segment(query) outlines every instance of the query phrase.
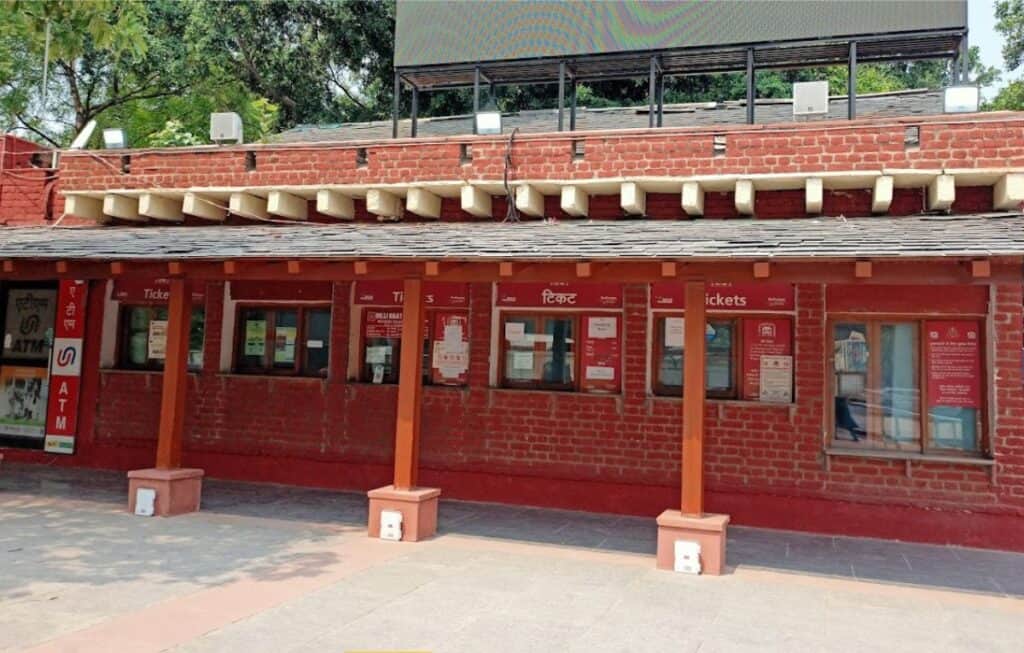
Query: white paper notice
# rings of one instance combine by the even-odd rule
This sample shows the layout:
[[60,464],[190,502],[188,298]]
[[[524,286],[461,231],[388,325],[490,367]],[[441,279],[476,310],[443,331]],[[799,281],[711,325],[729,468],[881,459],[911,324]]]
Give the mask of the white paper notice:
[[601,366],[587,366],[585,370],[585,378],[589,380],[604,380],[613,381],[615,377],[615,370],[613,367]]
[[308,349],[322,349],[324,345],[323,340],[307,340],[306,345]]
[[373,375],[372,382],[375,384],[379,384],[383,382],[384,374],[384,365],[375,365],[373,369]]
[[587,336],[592,339],[614,339],[617,335],[617,317],[591,317],[588,321],[588,331]]
[[524,351],[512,351],[512,368],[515,370],[532,370],[534,367],[534,357],[532,351],[522,352]]
[[387,346],[372,346],[366,348],[366,364],[384,364],[391,348]]
[[764,355],[760,359],[759,400],[764,402],[783,403],[790,403],[792,399],[792,374],[793,360],[792,356],[774,356]]
[[432,364],[433,368],[439,371],[444,378],[457,378],[468,369],[469,358],[467,344],[461,341],[450,343],[443,341],[437,341],[434,346]]
[[511,322],[505,323],[505,339],[511,342],[515,342],[523,339],[525,335],[525,326],[523,323]]
[[664,346],[669,347],[673,347],[684,348],[684,318],[672,317],[668,317],[665,321]]
[[149,323],[148,344],[148,358],[153,359],[166,359],[167,328],[168,322],[163,320],[154,320]]
[[444,342],[449,343],[455,343],[462,342],[463,338],[463,329],[461,324],[449,324],[444,326]]

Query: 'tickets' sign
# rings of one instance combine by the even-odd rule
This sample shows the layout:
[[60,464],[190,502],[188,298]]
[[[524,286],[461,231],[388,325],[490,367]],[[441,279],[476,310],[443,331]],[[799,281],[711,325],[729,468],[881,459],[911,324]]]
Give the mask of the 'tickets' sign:
[[[402,280],[381,280],[377,281],[357,281],[355,285],[355,304],[360,305],[395,306],[402,306],[404,295],[403,284]],[[429,307],[460,308],[469,307],[469,288],[468,284],[452,282],[428,282],[424,282],[424,304]]]
[[936,320],[924,322],[926,342],[928,393],[928,407],[942,406],[947,407],[981,408],[981,373],[980,324],[975,321]]
[[498,292],[497,305],[503,307],[586,308],[621,308],[623,304],[622,288],[620,284],[607,283],[565,282],[553,282],[551,283],[498,283],[497,288]]
[[51,453],[70,454],[74,453],[74,441],[77,430],[78,410],[85,324],[87,286],[84,281],[60,281],[55,324],[55,331],[50,368],[50,383],[44,449]]
[[[792,368],[790,363],[788,380],[784,377],[787,369],[777,357],[792,357],[791,321],[787,319],[760,319],[748,317],[743,319],[743,397],[752,400],[790,402],[792,397]],[[762,363],[765,358],[774,364],[771,374],[763,374]],[[762,377],[773,382],[773,387],[762,387]]]
[[[706,288],[705,303],[707,311],[786,311],[793,310],[795,306],[794,287],[790,284],[766,283],[708,283]],[[657,282],[651,285],[651,307],[658,309],[685,309],[685,288],[684,283]]]
[[[157,278],[155,279],[115,279],[113,286],[112,299],[119,302],[138,305],[167,304],[170,296],[170,278]],[[192,283],[192,303],[203,303],[205,295],[205,285],[200,283]]]
[[588,315],[582,319],[582,352],[581,365],[583,389],[615,392],[619,391],[621,366],[620,337],[620,315]]

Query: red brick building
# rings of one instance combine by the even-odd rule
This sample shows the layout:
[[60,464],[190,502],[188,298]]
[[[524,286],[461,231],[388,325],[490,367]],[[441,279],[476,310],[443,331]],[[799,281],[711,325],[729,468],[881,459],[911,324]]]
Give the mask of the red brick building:
[[[2,451],[8,460],[121,469],[203,469],[208,476],[366,491],[392,482],[400,488],[438,488],[447,497],[654,516],[681,503],[749,525],[1016,549],[1024,542],[1024,382],[1022,378],[1024,114],[992,113],[816,122],[479,136],[422,136],[415,139],[305,142],[135,151],[66,151],[52,170],[48,153],[32,162],[15,139],[0,181],[0,253],[6,332],[2,365],[10,420]],[[50,342],[32,355],[18,353],[17,304],[35,300],[44,324],[28,334]],[[45,428],[27,418],[25,387],[38,377],[47,389]],[[81,364],[62,367],[55,352],[81,329]],[[505,175],[520,214],[509,224]],[[43,452],[44,435],[55,435],[58,452]]]

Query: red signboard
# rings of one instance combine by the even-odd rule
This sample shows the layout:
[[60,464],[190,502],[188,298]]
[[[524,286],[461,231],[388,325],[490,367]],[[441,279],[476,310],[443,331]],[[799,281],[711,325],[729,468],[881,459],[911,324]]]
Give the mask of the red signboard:
[[960,320],[937,320],[924,322],[927,362],[928,406],[981,408],[981,330],[978,321]]
[[622,285],[613,283],[554,282],[550,283],[497,283],[498,296],[496,305],[504,307],[586,308],[621,308],[623,304]]
[[[236,300],[259,301],[331,301],[333,292],[333,284],[328,281],[262,281],[240,280],[231,282],[230,287],[231,299]],[[196,301],[196,293],[194,289],[192,301]]]
[[74,450],[74,441],[77,429],[78,409],[86,314],[87,284],[82,281],[65,280],[60,282],[50,369],[49,390],[44,449],[50,453],[72,454]]
[[[403,281],[399,280],[377,280],[373,281],[356,281],[355,286],[355,304],[360,305],[395,306],[402,305],[404,296]],[[424,282],[424,304],[429,307],[462,308],[469,306],[469,285],[455,282],[428,282]]]
[[392,338],[397,339],[401,338],[402,328],[402,311],[398,310],[366,310],[364,314],[365,324],[365,328],[364,333],[367,338]]
[[[132,304],[165,304],[169,301],[170,289],[170,278],[157,278],[155,279],[118,279],[114,281],[112,299],[116,301]],[[203,303],[205,294],[205,284],[193,282],[192,287],[192,303]]]
[[469,336],[468,332],[469,322],[468,315],[464,313],[438,312],[434,317],[434,328],[431,365],[431,378],[434,383],[445,385],[464,385],[467,381],[469,362]]
[[761,319],[749,317],[743,319],[743,356],[742,360],[743,380],[743,398],[751,400],[760,400],[761,357],[766,356],[792,356],[791,320],[783,318]]
[[582,319],[581,350],[581,371],[582,379],[581,386],[583,390],[594,391],[618,392],[621,381],[621,315],[587,315]]
[[[795,305],[794,287],[790,284],[766,283],[723,283],[707,283],[705,298],[705,306],[708,311],[789,311],[794,309]],[[672,309],[681,310],[685,308],[685,287],[684,283],[656,282],[651,285],[651,307],[659,309]]]

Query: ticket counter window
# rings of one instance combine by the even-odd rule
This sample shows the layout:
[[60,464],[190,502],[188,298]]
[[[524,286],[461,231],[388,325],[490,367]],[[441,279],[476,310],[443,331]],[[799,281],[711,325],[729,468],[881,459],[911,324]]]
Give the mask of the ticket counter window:
[[572,316],[530,316],[514,315],[505,317],[503,324],[503,340],[505,344],[503,362],[504,386],[511,387],[557,390],[574,390],[576,385],[576,318]]
[[[135,306],[127,305],[121,307],[121,318],[119,368],[141,370],[163,370],[166,355],[168,312],[166,306]],[[193,306],[190,315],[190,322],[188,364],[190,371],[202,369],[205,326],[205,312],[202,306]]]
[[[706,353],[705,372],[706,396],[719,398],[737,398],[736,333],[736,322],[732,320],[712,320],[707,322],[705,338]],[[681,396],[685,361],[683,342],[684,318],[667,316],[657,318],[657,330],[659,347],[656,348],[656,377],[655,390],[657,394],[669,396]]]
[[243,373],[326,377],[328,371],[330,324],[330,308],[242,308],[239,313],[239,329],[236,370]]

